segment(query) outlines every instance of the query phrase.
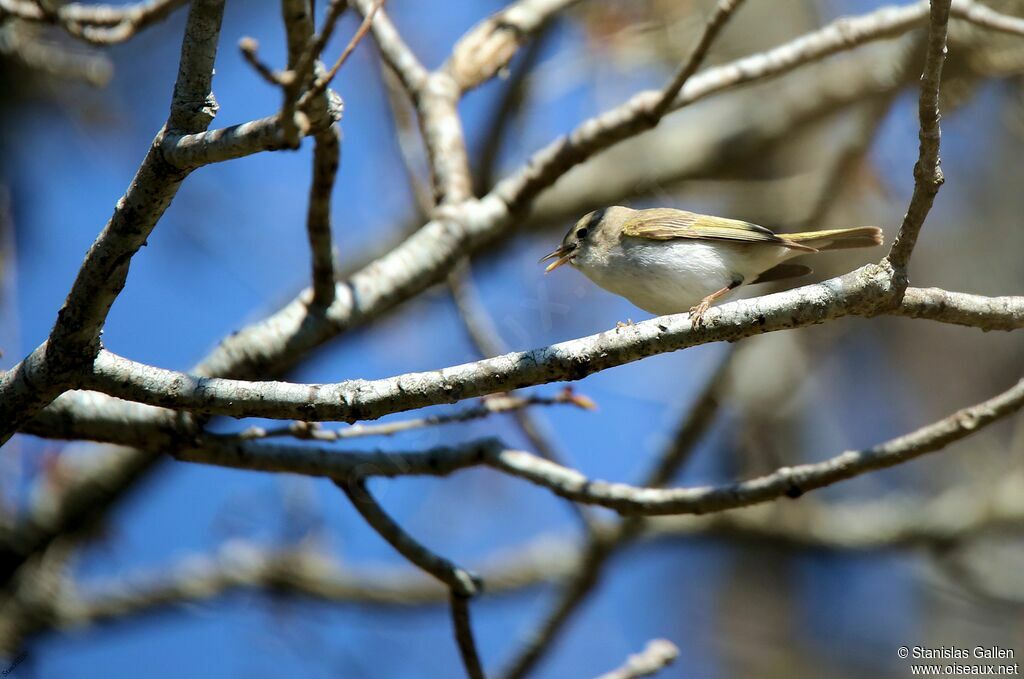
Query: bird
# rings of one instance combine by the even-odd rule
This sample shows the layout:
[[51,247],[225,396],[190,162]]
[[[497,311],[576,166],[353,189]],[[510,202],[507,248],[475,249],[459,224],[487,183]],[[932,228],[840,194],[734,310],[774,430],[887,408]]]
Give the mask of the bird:
[[637,307],[655,315],[689,312],[692,325],[699,326],[710,305],[742,286],[800,277],[812,272],[811,267],[787,261],[798,256],[832,250],[878,246],[883,242],[882,229],[873,226],[779,234],[753,223],[670,208],[632,209],[621,205],[591,211],[575,223],[555,250],[539,261],[553,260],[544,271],[548,273],[568,263],[603,289],[626,298]]

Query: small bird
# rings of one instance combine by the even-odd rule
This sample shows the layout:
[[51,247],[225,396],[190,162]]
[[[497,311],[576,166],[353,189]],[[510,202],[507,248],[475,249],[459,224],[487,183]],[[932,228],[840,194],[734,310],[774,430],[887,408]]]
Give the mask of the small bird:
[[562,245],[539,261],[555,260],[546,267],[546,274],[569,262],[602,288],[626,298],[638,307],[655,315],[689,312],[694,325],[699,325],[710,304],[743,285],[788,279],[811,273],[811,268],[786,262],[792,258],[821,251],[875,246],[882,244],[882,231],[872,226],[798,233],[776,234],[768,229],[752,223],[667,208],[635,210],[619,205],[591,212],[578,221],[562,240]]

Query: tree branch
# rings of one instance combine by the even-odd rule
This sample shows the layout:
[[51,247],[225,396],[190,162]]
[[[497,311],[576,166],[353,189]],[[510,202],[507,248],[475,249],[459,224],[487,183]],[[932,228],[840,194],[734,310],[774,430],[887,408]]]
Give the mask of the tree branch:
[[398,552],[417,567],[439,580],[451,590],[453,595],[464,597],[470,597],[479,593],[481,584],[476,576],[438,555],[419,543],[401,528],[383,509],[370,494],[365,486],[365,479],[357,474],[336,483],[346,494],[353,506],[373,529]]
[[[449,590],[432,578],[374,567],[355,570],[316,551],[271,549],[231,540],[209,555],[194,554],[151,570],[77,584],[50,600],[37,603],[48,611],[33,617],[56,629],[129,619],[133,616],[156,612],[169,606],[207,601],[242,588],[256,588],[330,603],[393,607],[431,605],[446,601]],[[878,550],[923,548],[965,543],[994,531],[1018,531],[1024,518],[1024,496],[1019,475],[1008,476],[995,486],[953,488],[928,501],[895,495],[875,500],[823,505],[809,502],[764,505],[703,516],[658,517],[645,519],[641,538],[649,541],[709,537],[804,550]],[[522,546],[481,560],[479,570],[488,595],[506,594],[569,577],[578,571],[584,552],[569,535],[543,535]],[[610,536],[620,531],[617,523],[600,522],[594,525],[595,534]]]
[[[74,378],[99,350],[99,335],[111,306],[125,284],[131,258],[142,246],[176,193],[186,174],[165,162],[158,147],[165,130],[161,130],[128,189],[115,208],[114,214],[88,252],[47,340],[14,368],[0,376],[0,444],[6,441],[19,426],[72,384]],[[217,110],[211,91],[213,68],[223,11],[223,0],[197,0],[190,7],[181,50],[181,58],[166,129],[193,132],[205,130]]]
[[[277,372],[292,364],[299,356],[355,325],[367,322],[442,279],[461,256],[510,228],[515,210],[526,207],[541,190],[549,186],[569,168],[631,133],[620,126],[621,138],[600,131],[623,116],[632,117],[631,108],[649,106],[658,96],[657,91],[639,94],[623,106],[579,126],[578,132],[593,142],[562,158],[556,149],[567,143],[564,138],[536,154],[525,167],[504,180],[484,199],[451,206],[387,254],[365,266],[339,285],[334,303],[320,315],[308,313],[309,290],[271,316],[227,338],[203,364],[200,371],[206,375],[247,376]],[[675,104],[682,106],[737,85],[778,75],[866,42],[901,34],[921,24],[927,13],[926,3],[899,8],[885,8],[859,17],[844,19],[764,53],[745,58],[696,74],[684,86]],[[429,75],[403,44],[384,13],[379,13],[372,27],[386,61],[402,76],[403,83],[415,98]],[[370,0],[357,0],[365,15]],[[449,174],[457,179],[462,169]]]
[[588,480],[576,471],[568,470],[525,453],[505,450],[487,461],[491,466],[550,489],[558,495],[577,501],[597,504],[625,514],[651,515],[690,513],[700,514],[765,502],[784,496],[795,498],[808,491],[875,470],[893,466],[941,449],[996,421],[1016,412],[1024,405],[1024,379],[1010,389],[986,401],[959,411],[937,422],[868,449],[846,452],[822,462],[781,468],[767,475],[727,486],[657,490]]
[[469,679],[486,679],[477,649],[471,626],[468,597],[452,590],[449,596],[454,635]]
[[[625,327],[533,350],[514,353],[430,372],[406,374],[373,381],[353,380],[332,384],[301,384],[281,382],[255,382],[197,376],[140,364],[102,350],[94,362],[92,372],[80,386],[132,401],[198,413],[278,419],[352,422],[427,406],[562,380],[577,380],[594,373],[653,355],[718,341],[732,341],[779,330],[810,326],[849,315],[872,316],[890,298],[889,278],[880,267],[869,265],[838,278],[770,295],[729,303],[710,310],[704,327],[693,328],[687,314],[664,316]],[[965,322],[985,322],[984,328],[1024,326],[1020,300],[1013,298],[946,297],[944,305],[937,304],[932,290],[926,303],[917,297],[907,304],[907,315]],[[999,316],[999,324],[987,324],[991,316]]]
[[927,47],[919,101],[920,137],[919,157],[914,169],[915,185],[912,197],[898,235],[892,245],[886,260],[895,272],[897,286],[901,290],[907,287],[906,268],[920,231],[943,181],[939,155],[940,135],[939,95],[942,67],[945,60],[947,34],[951,0],[932,0]]
[[663,639],[656,639],[649,642],[645,648],[639,653],[629,656],[625,665],[610,672],[601,675],[598,679],[634,679],[654,675],[674,662],[679,657],[679,649],[670,641]]
[[377,0],[352,0],[351,3],[364,18],[373,15],[374,19],[371,25],[371,32],[386,62],[399,77],[404,87],[414,98],[418,94],[429,74],[426,69],[408,47],[383,9],[377,9]]
[[456,43],[448,60],[442,67],[455,81],[462,93],[477,87],[491,78],[508,65],[518,50],[529,40],[532,35],[541,29],[558,13],[576,4],[580,0],[517,0],[472,28]]
[[450,593],[450,604],[454,633],[468,676],[472,679],[483,679],[484,675],[476,648],[470,623],[468,600],[479,593],[482,583],[479,578],[426,548],[405,532],[383,509],[368,492],[363,478],[356,476],[335,483],[345,492],[352,504],[374,530],[410,562],[448,586]]
[[[576,570],[567,580],[554,603],[503,674],[504,679],[519,679],[531,672],[546,652],[550,650],[572,616],[595,588],[612,556],[620,551],[642,533],[645,523],[640,517],[631,517],[614,523],[608,530],[591,531]],[[718,365],[693,403],[686,408],[673,439],[661,454],[657,463],[645,480],[644,486],[662,486],[669,482],[685,463],[717,416],[721,393],[728,375],[733,355],[731,351]]]
[[313,157],[313,176],[311,184],[307,220],[307,227],[312,263],[312,304],[324,307],[329,306],[334,298],[336,281],[335,268],[335,256],[331,228],[331,198],[340,161],[340,145],[341,131],[335,124],[325,131],[317,134]]
[[286,436],[327,442],[376,436],[387,436],[422,428],[470,421],[501,413],[518,413],[526,410],[532,406],[566,404],[589,410],[596,407],[588,398],[574,394],[571,390],[566,389],[553,397],[504,395],[496,395],[483,399],[480,405],[456,412],[372,425],[356,424],[339,430],[326,430],[307,422],[297,422],[287,427],[268,430],[260,427],[248,429],[237,435],[237,439],[248,440]]
[[57,6],[54,10],[45,9],[43,3],[23,0],[0,0],[0,15],[7,13],[24,20],[53,23],[59,25],[71,35],[91,44],[110,45],[127,41],[141,30],[167,17],[176,9],[186,4],[187,0],[149,0],[133,5],[122,6],[108,5],[88,5],[77,3],[70,3]]

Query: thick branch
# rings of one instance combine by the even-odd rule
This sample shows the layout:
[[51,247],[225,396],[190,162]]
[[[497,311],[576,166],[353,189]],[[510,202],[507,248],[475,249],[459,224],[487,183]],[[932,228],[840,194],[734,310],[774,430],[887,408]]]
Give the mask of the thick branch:
[[[555,381],[576,379],[652,355],[718,341],[734,341],[767,332],[809,326],[849,315],[872,316],[890,299],[889,278],[881,268],[871,265],[834,279],[770,295],[726,304],[709,311],[707,327],[693,328],[686,314],[659,317],[630,326],[529,351],[518,352],[431,372],[406,374],[374,381],[354,380],[333,384],[301,384],[281,382],[255,382],[197,376],[143,365],[104,351],[96,358],[91,375],[84,379],[84,387],[136,402],[207,414],[313,421],[350,421],[374,419],[382,415]],[[895,312],[921,318],[978,323],[983,329],[1018,327],[1023,323],[1019,298],[981,298],[967,295],[949,296],[939,305],[938,292],[933,290],[897,308]]]
[[[131,258],[142,246],[176,193],[186,174],[165,162],[159,150],[162,130],[142,163],[126,193],[117,204],[113,215],[88,252],[47,340],[18,365],[0,377],[0,444],[6,441],[20,425],[68,387],[99,349],[99,335],[111,306],[125,284]],[[224,0],[198,0],[191,5],[182,44],[179,69],[166,128],[194,132],[204,130],[215,114],[216,106],[210,90]]]
[[717,341],[732,341],[771,331],[808,326],[855,313],[871,315],[879,302],[886,298],[887,284],[874,267],[865,267],[843,277],[763,297],[735,302],[711,310],[706,318],[707,327],[693,328],[687,314],[658,317],[641,323],[531,351],[518,352],[430,372],[412,373],[375,381],[354,380],[333,384],[311,385],[280,382],[257,382],[201,377],[138,364],[103,350],[82,386],[128,400],[198,413],[315,421],[352,421],[377,418],[383,415],[537,384],[576,379],[652,355]]
[[913,318],[922,318],[940,322],[978,328],[985,331],[998,330],[1006,331],[1024,328],[1024,296],[987,297],[943,290],[938,288],[907,288],[900,305],[890,313]]
[[[192,134],[177,134],[169,133],[163,138],[161,149],[166,160],[177,168],[194,169],[209,164],[237,159],[260,152],[287,149],[292,147],[287,136],[279,113],[271,116],[228,127]],[[306,133],[315,134],[320,132],[341,118],[341,104],[333,102],[328,115],[321,121],[313,121]]]

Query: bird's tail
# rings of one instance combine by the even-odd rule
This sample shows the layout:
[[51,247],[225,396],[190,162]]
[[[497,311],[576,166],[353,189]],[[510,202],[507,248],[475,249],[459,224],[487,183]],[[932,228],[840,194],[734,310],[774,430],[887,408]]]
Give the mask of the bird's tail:
[[854,248],[872,247],[882,244],[883,238],[881,229],[872,225],[852,228],[827,230],[808,232],[779,234],[782,238],[819,250],[832,250]]

